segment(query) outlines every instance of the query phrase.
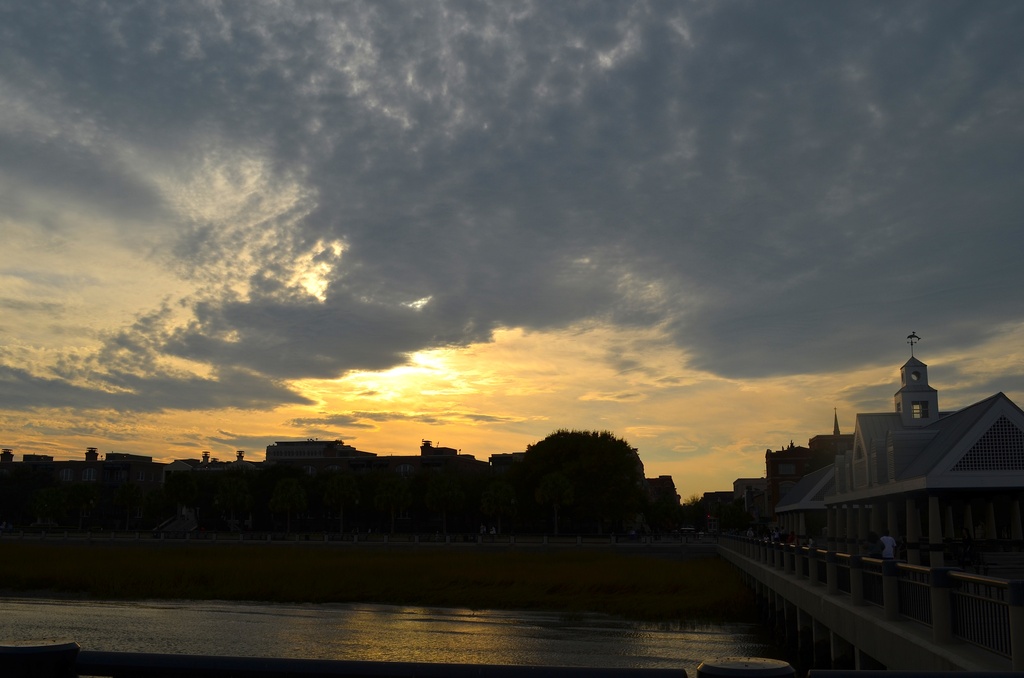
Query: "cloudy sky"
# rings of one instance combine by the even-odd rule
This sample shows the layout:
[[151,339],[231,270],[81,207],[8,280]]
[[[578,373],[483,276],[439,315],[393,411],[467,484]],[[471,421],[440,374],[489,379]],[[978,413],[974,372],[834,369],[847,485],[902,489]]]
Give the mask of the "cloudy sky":
[[964,406],[999,390],[1024,403],[1024,2],[402,2],[0,2],[0,445],[75,460],[89,447],[169,459],[247,452],[255,460],[274,439],[337,438],[378,454],[413,454],[424,438],[479,456],[520,450],[558,428],[608,429],[639,448],[648,476],[671,474],[684,497],[764,473],[764,452],[832,430],[834,407],[846,433],[858,411],[890,411],[911,330],[944,410]]

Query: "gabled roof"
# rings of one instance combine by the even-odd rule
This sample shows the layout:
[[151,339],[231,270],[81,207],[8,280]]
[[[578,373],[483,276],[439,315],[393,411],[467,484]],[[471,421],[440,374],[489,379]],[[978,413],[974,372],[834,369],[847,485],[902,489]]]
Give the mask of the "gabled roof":
[[992,488],[1024,486],[1024,411],[1001,392],[954,413],[946,413],[928,425],[913,429],[904,427],[898,414],[861,414],[857,416],[857,446],[863,446],[866,453],[882,455],[890,473],[873,484],[843,494],[864,497],[889,495],[911,490],[947,488]]
[[804,476],[786,494],[775,507],[776,513],[821,509],[825,509],[824,496],[834,492],[835,482],[834,484],[835,470],[834,466],[827,466]]
[[1024,412],[1004,394],[1000,392],[933,424],[940,431],[902,476],[908,479],[926,476],[928,487],[1019,487],[1024,486]]
[[1002,392],[996,394],[956,412],[943,417],[923,428],[935,432],[935,436],[913,463],[908,466],[898,479],[926,475],[945,454],[949,450],[967,434],[1000,400],[1012,403]]

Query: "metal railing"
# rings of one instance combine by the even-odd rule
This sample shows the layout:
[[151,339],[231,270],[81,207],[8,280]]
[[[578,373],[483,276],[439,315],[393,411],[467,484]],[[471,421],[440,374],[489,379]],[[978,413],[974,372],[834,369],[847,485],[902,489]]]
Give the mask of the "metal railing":
[[[951,599],[952,633],[956,638],[1010,657],[1012,652],[1011,641],[1010,598],[1012,593],[1010,582],[974,575],[954,572],[949,575],[954,584],[950,590]],[[1024,603],[1017,601],[1018,606]],[[1018,633],[1024,633],[1022,628]]]
[[[1014,670],[1024,670],[1024,580],[1006,580],[966,573],[958,568],[933,568],[793,545],[769,544],[734,535],[723,535],[719,542],[720,547],[745,555],[752,561],[751,566],[780,570],[799,578],[818,573],[813,569],[804,570],[790,563],[825,561],[826,583],[829,593],[848,597],[853,605],[869,604],[883,609],[887,620],[909,620],[931,627],[934,643],[945,644],[955,639],[1011,659]],[[811,575],[811,584],[821,584],[820,580]]]
[[558,535],[538,533],[506,534],[489,534],[468,532],[436,533],[392,533],[286,532],[258,531],[232,532],[200,531],[84,531],[49,529],[8,529],[0,534],[1,541],[60,541],[86,543],[103,542],[154,541],[209,543],[281,543],[386,545],[423,544],[534,546],[632,546],[669,547],[687,544],[717,544],[717,535],[692,533],[631,535],[627,534],[566,534]]
[[932,621],[930,585],[930,573],[927,567],[918,566],[901,563],[898,568],[898,609],[901,616],[917,621],[931,627]]

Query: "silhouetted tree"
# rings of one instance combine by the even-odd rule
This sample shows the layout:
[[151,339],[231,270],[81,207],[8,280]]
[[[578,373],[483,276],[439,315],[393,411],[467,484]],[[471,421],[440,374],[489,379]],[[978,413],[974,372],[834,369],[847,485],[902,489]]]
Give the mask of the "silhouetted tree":
[[32,503],[32,509],[38,523],[43,524],[55,522],[62,516],[66,509],[66,495],[61,487],[47,487],[39,490],[35,493]]
[[390,533],[394,533],[396,514],[410,505],[411,501],[411,495],[408,481],[400,476],[389,474],[380,479],[374,497],[374,504],[378,510],[387,511],[390,517]]
[[498,531],[502,533],[502,516],[514,517],[516,513],[516,496],[515,489],[510,483],[503,480],[494,480],[486,487],[481,496],[481,510],[485,515],[497,517]]
[[357,481],[351,473],[341,472],[331,472],[323,479],[323,500],[326,506],[337,509],[339,516],[339,532],[344,534],[344,512],[346,506],[358,503],[360,495]]
[[51,473],[39,469],[17,466],[8,473],[0,474],[0,519],[13,524],[27,524],[37,517],[32,513],[35,494],[45,488],[54,486],[54,481]]
[[181,509],[195,509],[199,492],[197,483],[191,471],[179,471],[166,474],[164,485],[164,493]]
[[99,495],[95,483],[86,483],[75,483],[67,487],[67,505],[76,511],[79,531],[83,529],[84,518],[87,513],[89,513],[96,504]]
[[562,429],[527,447],[522,463],[526,476],[536,489],[544,477],[552,473],[559,473],[565,477],[574,492],[573,513],[579,523],[588,523],[595,526],[599,532],[606,526],[620,530],[627,520],[633,522],[644,506],[646,495],[642,463],[635,448],[609,432],[566,430]]
[[130,522],[133,509],[137,509],[141,505],[143,492],[139,486],[131,482],[127,482],[118,487],[114,499],[115,504],[123,507],[125,512],[125,530],[130,529]]
[[449,473],[431,474],[425,496],[426,506],[432,511],[440,512],[442,516],[442,533],[447,535],[447,516],[449,511],[461,508],[464,500],[464,493],[457,477]]
[[544,476],[535,490],[535,497],[538,503],[546,506],[550,505],[553,510],[553,534],[559,534],[559,507],[572,504],[574,500],[574,490],[567,478],[562,473],[553,472]]
[[229,525],[233,530],[236,526],[236,511],[247,511],[252,505],[252,496],[246,479],[237,475],[231,475],[221,479],[218,485],[215,502],[219,506],[228,510],[229,514]]
[[292,513],[305,510],[307,503],[306,492],[297,478],[287,478],[278,482],[275,487],[273,495],[270,501],[270,510],[276,513],[284,512],[286,516],[286,532],[290,532],[290,521]]
[[694,493],[684,501],[682,505],[683,513],[683,525],[691,527],[698,530],[703,530],[707,525],[706,518],[702,497]]

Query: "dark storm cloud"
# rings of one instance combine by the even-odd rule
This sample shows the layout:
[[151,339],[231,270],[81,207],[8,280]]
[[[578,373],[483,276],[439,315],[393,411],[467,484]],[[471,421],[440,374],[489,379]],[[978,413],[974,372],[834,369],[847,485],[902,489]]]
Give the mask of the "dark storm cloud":
[[209,379],[179,375],[155,374],[136,375],[113,371],[93,377],[101,381],[77,385],[64,378],[37,376],[26,370],[0,365],[0,408],[16,411],[31,410],[41,406],[112,410],[123,412],[151,412],[172,409],[189,411],[228,408],[272,408],[281,404],[314,404],[307,399],[258,375],[232,369],[222,370]]
[[[1015,2],[841,3],[336,3],[22,3],[5,6],[0,61],[13,100],[46,103],[57,126],[85,117],[103,138],[146,150],[184,172],[202,149],[216,148],[222,158],[261,157],[263,179],[248,208],[272,212],[272,194],[296,184],[304,196],[247,229],[206,216],[184,218],[152,247],[156,260],[204,283],[203,292],[184,301],[194,317],[188,325],[136,325],[108,343],[145,344],[130,355],[148,357],[122,385],[176,405],[206,387],[221,394],[232,379],[190,380],[161,373],[157,359],[168,355],[224,367],[224,375],[263,375],[267,399],[283,393],[272,381],[390,367],[418,349],[486,341],[499,326],[549,330],[592,318],[629,326],[664,325],[696,366],[728,377],[815,372],[892,359],[878,345],[916,328],[945,350],[979,341],[994,322],[1019,322],[1024,312],[1018,257],[1024,201],[1024,51],[1020,46],[1024,7]],[[152,209],[165,216],[167,207],[82,132],[77,164],[62,163],[70,149],[38,139],[0,138],[33,158],[25,169],[4,165],[20,181],[98,196],[112,212]],[[344,243],[344,254],[331,259],[322,302],[288,278],[296,261],[316,255],[324,241]],[[227,275],[235,261],[249,293],[228,292]]]

